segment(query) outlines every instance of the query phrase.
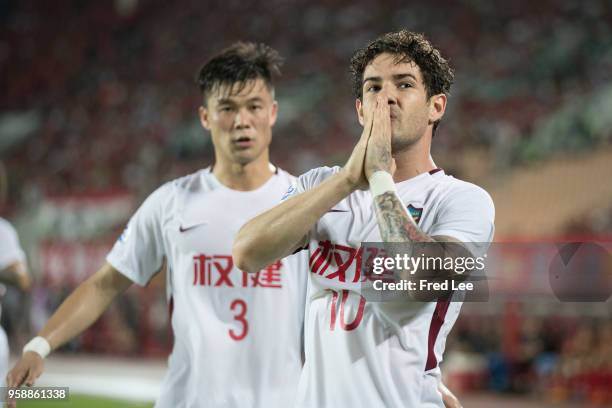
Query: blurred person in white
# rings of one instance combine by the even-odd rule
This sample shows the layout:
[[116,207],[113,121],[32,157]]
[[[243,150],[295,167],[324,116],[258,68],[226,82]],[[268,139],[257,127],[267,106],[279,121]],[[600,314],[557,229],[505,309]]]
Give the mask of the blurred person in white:
[[[250,271],[297,248],[306,247],[311,256],[311,269],[304,330],[305,363],[296,401],[298,407],[358,408],[407,407],[432,408],[447,404],[447,392],[441,384],[440,366],[446,338],[458,316],[462,302],[447,291],[406,291],[401,302],[368,301],[362,294],[361,257],[357,253],[363,242],[403,243],[407,255],[416,247],[430,251],[429,257],[483,256],[493,238],[494,228],[494,207],[490,196],[481,188],[448,175],[436,166],[430,153],[433,134],[444,114],[454,74],[448,63],[423,35],[403,30],[381,36],[353,54],[351,65],[357,115],[363,131],[345,166],[316,168],[301,176],[281,204],[251,220],[240,230],[232,251],[239,268]],[[457,276],[453,269],[433,269],[433,282],[454,280]],[[417,284],[423,269],[401,276]]]
[[[24,292],[29,292],[32,284],[31,276],[28,271],[25,253],[22,248],[19,241],[18,235],[14,227],[4,218],[0,217],[0,283],[14,286]],[[0,326],[0,372],[3,384],[8,369],[9,359],[9,348],[6,334],[3,328]],[[2,162],[0,160],[0,208],[2,208],[6,200],[8,193],[8,186],[6,170]]]
[[134,283],[144,286],[162,269],[166,269],[167,296],[172,312],[171,321],[174,343],[156,407],[289,407],[293,405],[302,366],[302,333],[307,273],[296,270],[306,264],[303,253],[273,261],[254,274],[247,274],[236,267],[231,256],[233,239],[239,228],[249,219],[276,204],[294,181],[294,177],[269,163],[269,147],[278,109],[274,95],[273,78],[280,73],[281,57],[267,45],[241,42],[226,48],[202,66],[197,79],[202,96],[199,116],[202,126],[210,132],[215,152],[215,165],[165,184],[152,193],[138,209],[108,255],[105,264],[68,297],[34,339],[27,344],[21,357],[7,377],[8,386],[32,385],[43,371],[44,357],[89,327],[109,306],[112,301]]

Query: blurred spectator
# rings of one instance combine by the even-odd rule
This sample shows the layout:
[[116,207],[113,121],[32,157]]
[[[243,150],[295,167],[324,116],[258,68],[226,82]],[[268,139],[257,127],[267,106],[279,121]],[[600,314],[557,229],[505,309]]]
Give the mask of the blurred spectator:
[[449,353],[454,356],[446,363],[452,365],[458,361],[455,353],[459,352],[474,359],[481,355],[487,356],[489,364],[481,366],[480,376],[486,380],[475,383],[456,382],[462,379],[461,369],[457,372],[455,368],[448,369],[455,374],[450,384],[469,389],[487,388],[493,391],[501,392],[538,394],[554,402],[577,400],[599,405],[612,403],[612,392],[609,387],[612,379],[612,322],[607,318],[593,318],[589,320],[551,315],[544,317],[527,317],[522,320],[517,355],[499,352],[502,348],[501,340],[506,334],[507,327],[498,325],[499,318],[493,315],[489,317],[466,315],[459,320],[449,344]]
[[[271,1],[203,3],[193,0],[170,3],[159,0],[119,0],[103,3],[62,0],[52,5],[31,1],[2,2],[0,33],[0,112],[35,112],[15,119],[9,133],[6,117],[0,115],[1,155],[7,158],[13,179],[12,188],[28,195],[33,189],[53,195],[121,187],[143,195],[159,182],[206,165],[212,160],[208,140],[197,125],[198,93],[193,82],[194,73],[208,55],[207,38],[229,43],[240,38],[271,43],[287,58],[286,74],[278,88],[282,106],[271,159],[291,171],[301,171],[310,166],[343,159],[359,133],[347,80],[347,65],[350,53],[368,37],[402,27],[424,32],[449,56],[457,75],[449,110],[435,142],[437,151],[456,151],[464,146],[483,145],[494,153],[497,170],[504,171],[514,160],[542,155],[561,146],[572,148],[577,138],[589,143],[610,138],[609,130],[577,113],[554,129],[555,142],[549,142],[541,123],[546,117],[568,106],[583,106],[582,100],[609,86],[612,69],[612,8],[606,1],[519,1],[500,8],[486,2],[470,3],[469,7],[447,0],[435,3],[386,0],[373,7],[366,1]],[[592,136],[593,132],[604,132],[604,136]],[[301,157],[304,150],[309,150],[309,157]]]

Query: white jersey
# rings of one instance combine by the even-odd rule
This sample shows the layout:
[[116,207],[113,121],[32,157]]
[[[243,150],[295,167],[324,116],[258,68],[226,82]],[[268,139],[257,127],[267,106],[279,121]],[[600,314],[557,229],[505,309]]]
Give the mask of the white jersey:
[[307,276],[305,255],[295,255],[276,262],[257,273],[248,274],[235,268],[231,255],[234,237],[245,222],[276,204],[295,178],[284,171],[277,171],[263,186],[253,191],[234,191],[222,185],[208,168],[163,185],[148,197],[129,222],[126,229],[107,257],[108,262],[137,284],[146,285],[166,259],[168,295],[173,306],[171,321],[174,337],[174,344],[156,407],[180,408],[185,407],[289,407],[294,403],[302,362],[302,333]]
[[[367,256],[359,251],[362,242],[381,242],[370,191],[356,191],[336,205],[318,221],[309,234],[309,251],[310,282],[305,325],[305,364],[298,391],[297,406],[312,408],[444,407],[438,388],[440,367],[446,338],[458,315],[462,303],[446,301],[399,303],[367,302],[360,294],[360,272],[356,265],[364,261]],[[475,243],[476,252],[485,252],[494,234],[494,208],[490,196],[481,188],[446,175],[441,169],[396,184],[398,194],[421,229],[430,236],[451,236],[463,242]],[[309,190],[336,172],[340,168],[317,168],[301,176],[289,191],[289,195]]]
[[[17,233],[12,225],[7,221],[0,217],[0,271],[1,271],[17,262],[26,262],[25,254],[19,242]],[[0,327],[0,385],[4,385],[6,376],[8,369],[8,364],[9,354],[7,338],[3,328]]]
[[2,270],[16,262],[25,262],[25,254],[20,245],[17,233],[12,225],[6,220],[0,217],[0,270]]

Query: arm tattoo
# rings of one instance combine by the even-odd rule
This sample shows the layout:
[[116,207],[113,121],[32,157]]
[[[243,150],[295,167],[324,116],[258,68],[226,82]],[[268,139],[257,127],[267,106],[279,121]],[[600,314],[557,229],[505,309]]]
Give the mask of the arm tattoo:
[[403,204],[394,192],[386,192],[374,198],[374,204],[377,217],[377,221],[383,242],[397,242],[401,243],[422,242],[434,242],[434,240],[422,231],[407,212]]
[[[460,243],[439,242],[426,234],[418,227],[395,192],[386,192],[375,197],[374,202],[378,226],[387,256],[395,257],[397,255],[407,254],[411,256],[415,251],[422,254],[427,254],[427,257],[454,257],[471,257],[470,252]],[[421,267],[418,271],[409,273],[405,270],[394,270],[395,279],[414,281],[423,278],[431,282],[443,282],[449,279],[463,281],[469,275],[469,271],[463,274],[457,274],[451,269],[444,269],[444,267],[425,268]],[[410,292],[409,296],[416,300],[425,301],[430,301],[437,298],[450,295],[453,291],[432,289]],[[436,241],[437,245],[427,244]],[[393,245],[399,243],[402,245]]]
[[[419,229],[414,221],[395,192],[386,192],[374,198],[374,204],[377,217],[377,222],[387,256],[395,257],[395,255],[408,254],[410,255],[420,246],[422,250],[424,246],[419,244],[436,241]],[[409,296],[416,300],[429,301],[439,297],[442,293],[426,290],[420,291],[410,292]],[[405,270],[393,270],[394,278],[396,281],[403,280],[415,281],[423,277],[422,271],[414,275]],[[429,275],[429,279],[435,279],[435,277]],[[393,243],[401,243],[400,247]]]

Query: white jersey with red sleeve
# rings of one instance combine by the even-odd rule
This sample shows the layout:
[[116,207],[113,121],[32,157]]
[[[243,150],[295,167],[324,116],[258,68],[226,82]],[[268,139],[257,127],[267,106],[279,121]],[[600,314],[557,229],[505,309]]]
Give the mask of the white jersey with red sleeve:
[[280,169],[262,186],[254,191],[234,191],[222,185],[208,168],[193,174],[165,184],[149,196],[135,214],[106,259],[110,264],[137,284],[146,285],[167,259],[167,291],[173,305],[171,321],[174,337],[174,344],[156,407],[284,407],[293,406],[302,364],[302,333],[307,276],[305,252],[280,260],[257,273],[249,274],[235,268],[231,255],[234,237],[245,222],[276,204],[295,178]]
[[[360,249],[362,242],[382,242],[370,191],[355,191],[320,218],[309,234],[309,290],[305,321],[305,364],[298,391],[297,406],[301,408],[345,408],[444,407],[438,388],[440,377],[439,368],[447,336],[459,313],[461,302],[442,300],[431,302],[370,302],[360,295],[361,265],[366,256]],[[449,236],[471,244],[472,255],[482,257],[493,237],[494,231],[494,207],[490,197],[482,188],[454,178],[437,169],[396,184],[398,195],[422,230],[430,236]],[[301,176],[289,192],[289,196],[311,189],[338,171],[338,167],[315,169]]]

